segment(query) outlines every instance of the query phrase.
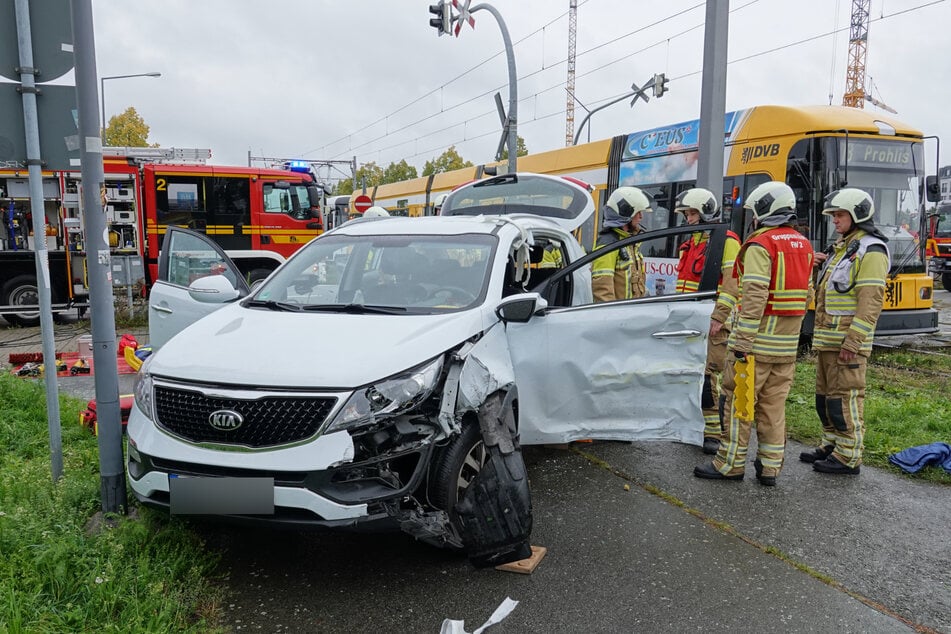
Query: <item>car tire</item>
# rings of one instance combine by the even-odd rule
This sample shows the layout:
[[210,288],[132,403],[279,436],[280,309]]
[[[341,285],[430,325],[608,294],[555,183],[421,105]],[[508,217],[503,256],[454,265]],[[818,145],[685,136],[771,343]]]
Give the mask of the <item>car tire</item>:
[[[7,305],[21,305],[39,306],[39,296],[37,283],[35,277],[28,275],[21,275],[9,280],[2,289],[2,304]],[[4,314],[4,318],[13,325],[26,326],[37,326],[40,322],[39,310],[31,312],[13,313]]]
[[430,500],[434,505],[452,515],[456,505],[462,497],[465,490],[484,465],[487,455],[479,426],[475,421],[469,421],[464,425],[461,433],[450,440],[449,444],[442,450],[433,475]]

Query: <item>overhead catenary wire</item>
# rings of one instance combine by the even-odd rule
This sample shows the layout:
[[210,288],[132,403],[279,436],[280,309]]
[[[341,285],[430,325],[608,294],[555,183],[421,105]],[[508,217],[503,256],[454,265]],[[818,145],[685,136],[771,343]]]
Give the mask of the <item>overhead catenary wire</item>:
[[[333,142],[327,144],[321,148],[309,151],[308,153],[324,149],[384,121],[390,117],[442,89],[503,53],[500,51],[430,92],[384,117],[380,118],[355,132],[347,134]],[[580,52],[576,55],[579,57],[631,36],[653,28],[667,21],[678,18],[687,12],[702,7],[705,3],[700,3],[693,6],[651,23],[640,27],[623,35]],[[358,149],[391,135],[429,120],[434,116],[430,113],[421,118],[383,135],[367,141],[355,146],[351,146],[334,156],[340,156]],[[473,96],[449,107],[442,106],[438,114],[446,113],[495,93],[504,88],[506,84],[501,84],[496,87]],[[562,64],[567,63],[567,57],[554,64],[531,72],[519,77],[518,81],[525,80],[545,71],[558,67]],[[517,41],[516,45],[538,33],[566,15],[567,11],[535,31]],[[618,59],[611,63],[627,59],[636,54],[657,45],[656,43]],[[534,93],[538,95],[563,86],[567,82],[562,82],[547,89]],[[603,68],[608,64],[578,75],[583,77]],[[674,36],[682,34],[701,27],[701,23]],[[760,0],[753,0],[731,12],[744,8]],[[526,99],[519,99],[520,103]],[[486,116],[482,114],[477,117]]]
[[[845,26],[730,60],[728,64],[735,64],[821,39],[849,29]],[[582,73],[578,77],[588,76],[641,53],[698,29],[704,25],[700,23],[594,68]],[[368,141],[353,145],[333,156],[339,156],[365,147],[378,142],[383,139],[433,119],[433,112]],[[873,18],[871,22],[878,22],[923,9],[946,2],[948,0],[932,0],[927,2]],[[443,108],[438,114],[448,113],[503,89],[506,84],[502,84],[491,89]],[[417,142],[440,132],[445,132],[461,124],[457,123],[426,134],[390,145],[385,149],[391,149]],[[648,25],[634,30],[611,41],[611,43],[653,27],[665,21],[679,16],[684,12],[697,8],[701,5],[696,5]],[[497,128],[483,134],[468,135],[464,138],[441,144],[435,150],[442,149],[498,133]],[[567,82],[563,80],[556,84],[520,98],[520,103],[536,99],[540,95],[563,87]],[[556,68],[567,61],[567,57],[561,61],[525,74],[518,79],[523,80]],[[564,113],[563,107],[558,111],[528,120],[524,119],[520,120],[520,124],[528,124]],[[702,70],[698,70],[670,77],[671,82],[700,74]],[[470,122],[495,114],[495,110],[488,110],[468,118]],[[617,98],[621,93],[591,101],[592,106]],[[502,53],[498,53],[456,77],[462,77]],[[760,0],[752,0],[742,6],[731,9],[731,13],[747,8]],[[602,43],[578,53],[579,57],[609,43]],[[428,150],[401,157],[405,159],[424,155],[434,150]],[[554,20],[547,22],[546,27],[565,16],[567,12]],[[343,136],[335,142],[352,137],[356,132]],[[531,34],[518,41],[521,42],[542,30],[538,29]],[[454,78],[436,90],[441,89],[456,79]],[[408,104],[397,110],[401,111],[412,104]],[[383,149],[378,149],[373,151],[378,155]],[[387,118],[377,119],[377,124]],[[360,129],[365,130],[374,124]],[[326,144],[324,148],[333,144]]]

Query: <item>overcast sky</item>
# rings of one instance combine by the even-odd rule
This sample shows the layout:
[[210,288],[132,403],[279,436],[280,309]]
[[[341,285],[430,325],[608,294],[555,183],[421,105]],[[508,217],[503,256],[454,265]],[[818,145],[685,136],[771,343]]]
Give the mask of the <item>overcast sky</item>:
[[[438,37],[429,23],[428,0],[92,0],[99,76],[161,71],[162,76],[105,81],[106,115],[112,116],[133,105],[151,128],[150,140],[165,146],[211,148],[214,163],[242,165],[252,156],[373,161],[383,166],[403,158],[419,168],[453,144],[464,158],[480,164],[493,158],[501,130],[492,95],[499,90],[508,105],[508,72],[499,28],[489,11],[475,12],[475,30],[465,27],[459,37]],[[592,140],[699,117],[705,3],[701,0],[578,0],[576,96],[587,108],[595,108],[663,71],[670,79],[668,94],[631,108],[628,99],[595,114],[590,122]],[[846,81],[851,0],[731,0],[726,107],[728,111],[762,104],[795,105],[841,103]],[[872,0],[867,63],[873,95],[899,112],[897,118],[942,140],[942,165],[951,163],[951,37],[951,3],[944,0]],[[503,16],[514,44],[518,79],[518,131],[532,153],[565,146],[568,0],[492,0]],[[928,170],[934,172],[934,143],[927,150]],[[582,106],[575,106],[576,127],[586,114]]]

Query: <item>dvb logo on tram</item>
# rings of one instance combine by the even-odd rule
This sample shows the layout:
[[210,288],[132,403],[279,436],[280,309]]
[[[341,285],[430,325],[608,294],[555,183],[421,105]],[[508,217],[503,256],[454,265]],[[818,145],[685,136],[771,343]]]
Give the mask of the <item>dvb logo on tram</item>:
[[777,156],[779,154],[780,146],[777,142],[772,144],[767,144],[745,147],[742,149],[741,160],[742,163],[747,163],[752,160],[761,158]]

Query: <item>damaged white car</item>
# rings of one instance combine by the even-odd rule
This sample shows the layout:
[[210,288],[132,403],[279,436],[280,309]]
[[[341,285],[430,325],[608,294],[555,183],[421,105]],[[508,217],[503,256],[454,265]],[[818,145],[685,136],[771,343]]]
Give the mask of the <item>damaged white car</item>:
[[[520,446],[582,439],[671,440],[700,444],[702,433],[700,402],[708,328],[726,225],[703,225],[711,236],[707,267],[698,292],[597,304],[592,302],[590,261],[571,232],[592,217],[595,208],[587,188],[565,179],[532,174],[510,174],[468,184],[449,195],[440,217],[364,219],[350,222],[310,242],[252,292],[223,252],[203,235],[170,226],[161,253],[160,276],[149,297],[151,343],[157,350],[141,368],[128,427],[128,479],[139,501],[174,513],[218,515],[249,521],[352,528],[387,521],[426,543],[465,550],[476,565],[494,565],[528,556],[532,517],[530,490]],[[697,227],[669,229],[616,242],[609,249],[642,241],[642,252],[668,254]]]

